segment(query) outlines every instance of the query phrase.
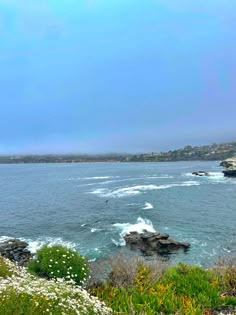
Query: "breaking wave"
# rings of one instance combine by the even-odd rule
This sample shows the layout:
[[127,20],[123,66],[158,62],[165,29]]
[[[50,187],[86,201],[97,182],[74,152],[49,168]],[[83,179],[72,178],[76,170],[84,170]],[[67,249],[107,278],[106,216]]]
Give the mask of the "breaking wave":
[[112,225],[118,230],[120,238],[117,240],[112,239],[112,242],[117,246],[125,246],[125,243],[124,236],[132,232],[136,232],[141,233],[145,231],[152,232],[156,232],[151,221],[147,219],[142,219],[144,218],[139,217],[136,222],[135,224],[127,223],[116,223]]
[[150,203],[146,202],[144,207],[143,208],[144,210],[153,209],[153,205]]
[[[28,243],[28,249],[29,249],[31,253],[35,254],[37,250],[39,250],[42,246],[46,245],[50,246],[57,245],[61,245],[72,249],[76,249],[77,248],[77,244],[70,242],[65,241],[61,238],[56,238],[47,237],[43,238],[39,238],[34,241],[35,240],[24,238],[17,238]],[[15,237],[1,236],[0,238],[0,242],[3,242],[13,238]]]
[[135,195],[142,193],[146,191],[155,190],[166,189],[174,187],[183,187],[200,185],[200,183],[196,181],[187,181],[185,182],[177,184],[158,185],[160,186],[154,185],[139,185],[122,188],[120,188],[113,190],[105,188],[97,189],[93,191],[89,192],[92,194],[95,194],[99,196],[108,198],[109,197],[117,198]]

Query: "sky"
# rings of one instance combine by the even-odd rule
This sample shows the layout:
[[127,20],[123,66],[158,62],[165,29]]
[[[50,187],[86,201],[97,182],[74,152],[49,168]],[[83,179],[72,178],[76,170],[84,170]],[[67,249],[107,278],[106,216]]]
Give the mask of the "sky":
[[157,152],[180,148],[186,145],[200,145],[236,141],[236,0],[20,0],[0,0],[0,154],[17,153],[64,153]]

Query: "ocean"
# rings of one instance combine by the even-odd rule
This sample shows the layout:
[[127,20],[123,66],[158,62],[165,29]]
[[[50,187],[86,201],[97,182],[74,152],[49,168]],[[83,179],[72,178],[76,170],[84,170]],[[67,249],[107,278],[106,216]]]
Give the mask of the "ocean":
[[[174,263],[181,261],[206,267],[211,266],[221,258],[236,256],[236,178],[223,178],[222,169],[217,161],[205,162],[136,163],[82,163],[60,164],[28,164],[0,165],[0,241],[10,238],[19,238],[28,242],[30,250],[34,252],[44,244],[62,244],[75,248],[92,260],[118,253],[125,248],[123,236],[131,231],[142,231],[143,229],[168,233],[170,237],[180,241],[186,241],[191,243],[190,250],[186,253],[176,253],[168,258]],[[197,177],[191,174],[195,171],[209,171],[210,176]]]

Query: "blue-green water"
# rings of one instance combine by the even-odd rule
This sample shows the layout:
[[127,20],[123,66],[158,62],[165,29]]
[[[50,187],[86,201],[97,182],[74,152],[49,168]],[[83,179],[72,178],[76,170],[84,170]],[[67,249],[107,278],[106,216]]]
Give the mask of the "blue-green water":
[[[236,254],[236,179],[223,178],[218,162],[177,162],[175,163],[99,163],[0,165],[0,239],[7,237],[21,238],[29,242],[32,250],[46,242],[55,243],[64,243],[75,247],[92,259],[117,252],[123,244],[122,235],[132,230],[140,230],[144,228],[169,233],[171,237],[181,241],[187,241],[191,243],[191,249],[185,254],[180,253],[170,257],[175,262],[180,260],[190,263],[199,264],[206,266],[212,265],[218,258]],[[211,177],[198,177],[191,175],[193,171],[210,171]]]

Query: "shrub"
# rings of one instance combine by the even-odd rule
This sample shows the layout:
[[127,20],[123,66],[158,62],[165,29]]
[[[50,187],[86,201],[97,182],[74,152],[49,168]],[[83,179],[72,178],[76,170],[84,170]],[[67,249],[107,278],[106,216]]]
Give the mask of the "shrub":
[[79,285],[83,285],[86,281],[89,275],[89,268],[87,260],[77,252],[71,249],[58,245],[50,247],[46,245],[36,252],[36,259],[31,261],[28,266],[28,270],[32,273],[42,277],[45,277],[49,279],[56,278],[62,278],[66,280],[72,280]]
[[168,262],[163,259],[158,259],[147,261],[143,258],[139,256],[133,255],[127,255],[120,253],[107,259],[103,259],[99,261],[95,262],[91,265],[91,278],[88,284],[91,287],[95,285],[103,284],[108,283],[114,287],[121,287],[125,288],[135,286],[139,269],[143,266],[147,266],[150,271],[149,285],[154,282],[161,278],[161,277],[168,266]]
[[163,284],[171,283],[175,290],[175,294],[180,297],[183,296],[187,298],[194,299],[198,301],[202,306],[207,307],[216,307],[221,304],[220,295],[220,290],[218,284],[218,278],[213,272],[205,270],[199,267],[195,266],[189,266],[182,263],[173,268],[169,269],[166,273],[164,277]]

